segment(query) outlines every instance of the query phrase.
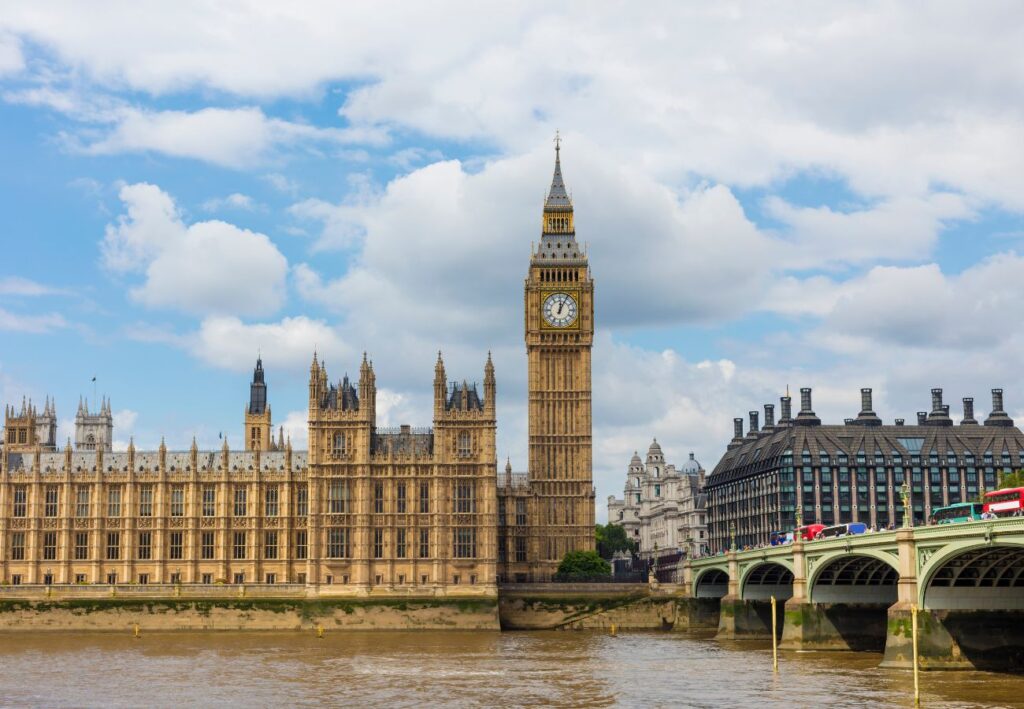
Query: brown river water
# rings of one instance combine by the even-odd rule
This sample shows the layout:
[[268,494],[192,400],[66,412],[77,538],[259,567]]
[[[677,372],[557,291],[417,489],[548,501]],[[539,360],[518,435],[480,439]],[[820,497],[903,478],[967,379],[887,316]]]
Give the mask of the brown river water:
[[[444,706],[843,707],[913,706],[911,673],[877,669],[880,655],[864,653],[782,653],[779,674],[773,674],[769,644],[716,642],[708,633],[624,633],[614,637],[598,632],[334,632],[319,640],[313,633],[153,633],[141,635],[75,634],[0,635],[0,706],[82,707],[281,706],[377,706],[400,707]],[[1024,677],[973,672],[921,673],[923,707],[1024,707]]]

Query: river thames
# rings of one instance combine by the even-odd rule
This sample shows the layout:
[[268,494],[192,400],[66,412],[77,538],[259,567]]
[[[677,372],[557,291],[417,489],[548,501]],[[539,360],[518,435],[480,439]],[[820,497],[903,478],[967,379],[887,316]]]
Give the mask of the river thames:
[[[912,679],[909,672],[878,670],[879,655],[862,653],[783,653],[778,676],[772,673],[770,647],[762,643],[720,643],[705,633],[627,633],[614,637],[596,632],[466,633],[454,632],[335,632],[318,639],[311,633],[151,633],[134,640],[129,634],[0,635],[0,705],[49,707],[226,705],[267,706],[365,705],[408,707],[431,705],[467,706],[826,707],[912,706]],[[922,700],[929,707],[1024,706],[1024,677],[972,672],[922,674]]]

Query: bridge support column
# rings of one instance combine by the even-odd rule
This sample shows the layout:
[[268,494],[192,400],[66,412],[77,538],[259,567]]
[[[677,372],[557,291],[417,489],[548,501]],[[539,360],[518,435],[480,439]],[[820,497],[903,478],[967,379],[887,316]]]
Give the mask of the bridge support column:
[[739,582],[739,566],[735,550],[727,553],[729,573],[728,592],[720,601],[717,639],[758,638],[771,638],[771,615],[770,604],[766,601],[757,602],[744,600],[741,596],[741,590]]
[[911,607],[918,603],[918,595],[916,546],[913,528],[905,527],[896,531],[899,579],[897,583],[898,601],[887,610],[888,619],[885,652],[881,667],[911,668],[913,663],[913,648]]

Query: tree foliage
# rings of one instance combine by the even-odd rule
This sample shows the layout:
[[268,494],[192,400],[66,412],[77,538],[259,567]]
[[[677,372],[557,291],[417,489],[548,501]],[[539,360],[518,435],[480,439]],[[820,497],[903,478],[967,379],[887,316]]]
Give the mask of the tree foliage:
[[999,487],[1000,489],[1011,488],[1024,487],[1024,470],[1018,470],[1012,473],[1006,473],[1000,476]]
[[611,576],[611,565],[594,551],[570,551],[564,557],[557,570],[557,575],[564,580],[582,579],[588,579],[599,576]]
[[610,523],[606,525],[596,524],[595,529],[595,538],[597,550],[600,556],[605,559],[611,559],[616,552],[625,551],[632,553],[636,552],[636,542],[629,539],[623,526]]

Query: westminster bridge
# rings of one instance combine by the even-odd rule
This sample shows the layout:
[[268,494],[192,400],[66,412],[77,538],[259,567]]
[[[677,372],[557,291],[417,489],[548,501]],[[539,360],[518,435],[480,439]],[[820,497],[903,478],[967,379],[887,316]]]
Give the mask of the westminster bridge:
[[884,650],[883,666],[902,667],[911,664],[911,608],[918,609],[921,666],[934,669],[981,668],[1024,669],[1024,518],[1016,517],[955,524],[910,528],[808,542],[799,540],[787,545],[727,553],[685,562],[680,573],[684,594],[693,599],[719,599],[719,637],[771,636],[771,597],[776,598],[781,649],[808,650]]

